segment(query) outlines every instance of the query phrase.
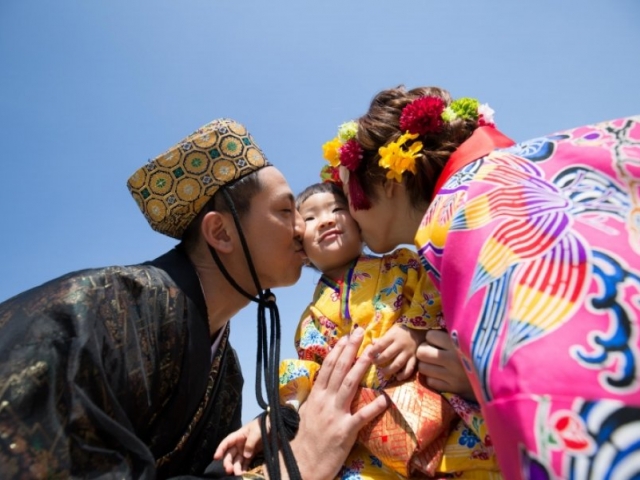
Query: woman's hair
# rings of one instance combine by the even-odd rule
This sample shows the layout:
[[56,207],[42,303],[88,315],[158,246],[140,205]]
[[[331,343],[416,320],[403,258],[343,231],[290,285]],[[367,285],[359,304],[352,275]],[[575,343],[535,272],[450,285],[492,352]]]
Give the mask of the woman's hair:
[[319,182],[311,185],[304,189],[301,193],[297,195],[295,203],[297,209],[299,210],[300,206],[310,197],[315,194],[322,193],[332,193],[345,202],[345,205],[349,203],[342,189],[334,183],[330,182]]
[[[373,99],[367,113],[358,119],[357,140],[363,150],[363,158],[357,170],[350,173],[357,176],[367,197],[375,200],[374,186],[383,182],[387,171],[378,165],[379,158],[378,149],[390,142],[398,139],[404,132],[400,130],[399,122],[402,111],[409,103],[421,97],[429,96],[438,97],[448,106],[452,101],[449,91],[436,87],[421,87],[410,90],[401,85],[400,86],[379,92]],[[415,140],[423,142],[423,148],[416,160],[417,173],[406,172],[404,176],[412,206],[422,207],[430,201],[436,182],[452,152],[463,142],[470,137],[477,126],[477,120],[456,119],[445,124],[443,130],[437,133],[426,133]]]
[[200,235],[200,228],[203,218],[208,212],[213,211],[228,213],[232,211],[223,193],[224,188],[231,198],[234,207],[240,219],[249,212],[252,198],[261,191],[262,186],[258,174],[258,170],[243,177],[231,184],[221,187],[209,200],[190,224],[185,231],[181,239],[183,247],[188,251],[192,251],[195,246]]

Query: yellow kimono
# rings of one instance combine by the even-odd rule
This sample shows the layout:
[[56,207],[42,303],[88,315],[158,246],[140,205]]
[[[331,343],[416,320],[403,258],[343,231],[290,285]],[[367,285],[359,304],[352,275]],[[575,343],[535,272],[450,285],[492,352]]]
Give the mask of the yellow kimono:
[[[359,440],[345,463],[339,477],[345,479],[430,478],[445,478],[449,474],[474,479],[500,478],[483,420],[476,405],[451,394],[439,394],[423,386],[417,374],[414,379],[399,383],[390,381],[382,375],[376,366],[372,366],[362,380],[360,396],[353,402],[355,410],[383,392],[391,399],[392,405],[385,413],[360,432]],[[365,338],[358,354],[397,323],[409,328],[425,330],[442,327],[440,298],[433,288],[415,252],[401,248],[382,256],[363,255],[356,260],[339,283],[322,276],[316,288],[312,302],[302,316],[295,339],[299,360],[284,360],[280,366],[280,401],[297,407],[306,399],[323,359],[342,336],[349,334],[358,326],[365,330]]]

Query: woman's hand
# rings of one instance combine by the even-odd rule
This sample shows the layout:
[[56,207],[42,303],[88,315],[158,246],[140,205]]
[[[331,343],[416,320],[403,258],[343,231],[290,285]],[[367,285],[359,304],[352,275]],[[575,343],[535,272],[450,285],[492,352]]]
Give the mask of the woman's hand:
[[351,413],[351,404],[358,389],[360,381],[373,361],[367,348],[354,364],[354,360],[363,338],[363,330],[358,328],[348,337],[341,338],[324,361],[309,396],[300,410],[300,423],[298,432],[291,445],[302,476],[306,480],[329,480],[335,478],[354,444],[359,430],[367,423],[383,412],[387,406],[386,397],[381,396],[355,413]]
[[470,400],[475,400],[475,396],[468,378],[451,339],[446,331],[440,330],[429,330],[426,334],[426,341],[419,346],[416,353],[419,372],[426,377],[426,384],[436,391],[454,393]]

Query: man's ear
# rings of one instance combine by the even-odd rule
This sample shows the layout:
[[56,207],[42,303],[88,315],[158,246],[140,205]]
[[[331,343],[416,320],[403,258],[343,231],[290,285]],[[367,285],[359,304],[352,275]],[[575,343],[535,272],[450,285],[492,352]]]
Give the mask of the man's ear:
[[229,218],[219,212],[213,211],[207,213],[202,220],[201,227],[201,232],[204,239],[212,248],[221,253],[230,253],[233,249],[232,237],[228,234]]

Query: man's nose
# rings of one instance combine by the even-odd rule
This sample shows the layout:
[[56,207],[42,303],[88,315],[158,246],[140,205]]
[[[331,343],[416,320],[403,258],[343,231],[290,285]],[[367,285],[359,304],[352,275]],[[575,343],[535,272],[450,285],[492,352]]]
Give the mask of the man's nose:
[[305,231],[305,223],[303,218],[301,214],[296,210],[294,218],[294,231],[295,235],[298,239],[302,239],[303,236]]

